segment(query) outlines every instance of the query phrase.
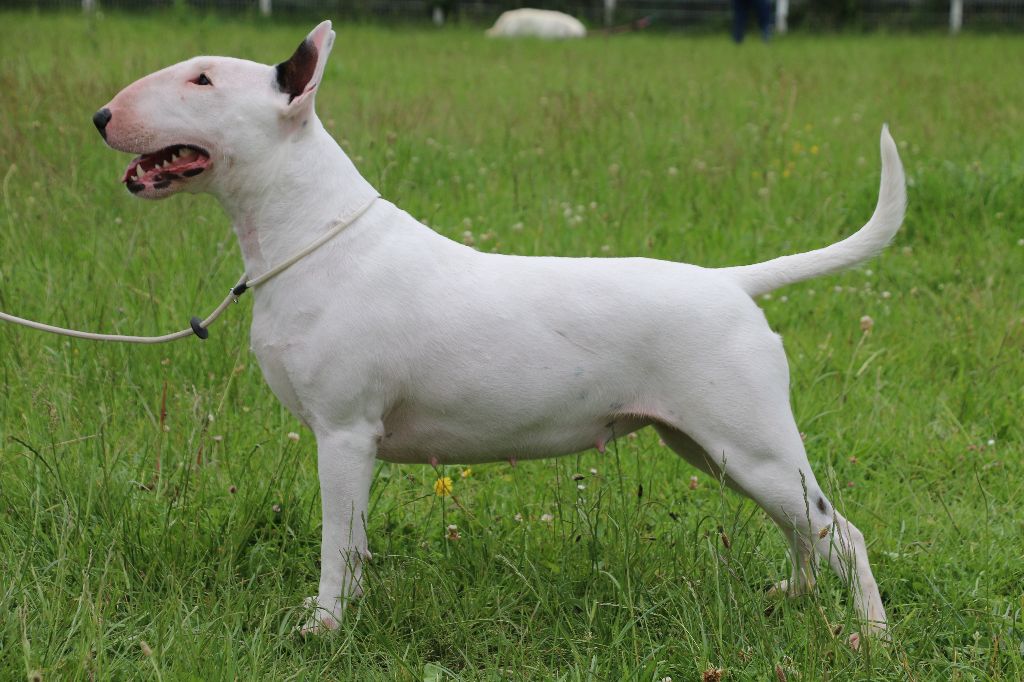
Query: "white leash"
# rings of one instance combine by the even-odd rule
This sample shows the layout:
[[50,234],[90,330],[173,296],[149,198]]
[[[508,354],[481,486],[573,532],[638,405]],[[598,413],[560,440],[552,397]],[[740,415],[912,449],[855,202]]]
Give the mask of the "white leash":
[[208,328],[224,311],[233,302],[246,291],[266,282],[287,269],[319,248],[343,230],[353,224],[372,207],[380,195],[375,195],[369,202],[347,219],[338,221],[322,236],[283,262],[251,280],[244,274],[225,299],[204,319],[193,317],[190,321],[190,328],[160,336],[140,336],[101,334],[62,328],[17,317],[0,311],[0,320],[17,324],[41,331],[72,337],[92,340],[144,344],[156,344],[169,342],[194,335],[202,339],[208,338]]

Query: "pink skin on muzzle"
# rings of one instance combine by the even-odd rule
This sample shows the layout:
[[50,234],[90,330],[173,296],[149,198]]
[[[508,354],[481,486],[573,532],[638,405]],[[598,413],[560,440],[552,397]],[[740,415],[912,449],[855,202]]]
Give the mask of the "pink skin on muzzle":
[[145,77],[128,86],[94,116],[94,122],[109,146],[117,150],[139,154],[128,165],[121,180],[132,194],[146,198],[162,198],[185,188],[195,178],[211,168],[212,160],[208,150],[190,140],[156,139],[151,131],[154,127],[145,125],[146,120],[155,118],[150,111],[159,108],[166,115],[175,103],[173,99],[163,102],[155,101],[145,93],[166,92],[165,86],[172,85],[182,88],[180,69],[177,65]]

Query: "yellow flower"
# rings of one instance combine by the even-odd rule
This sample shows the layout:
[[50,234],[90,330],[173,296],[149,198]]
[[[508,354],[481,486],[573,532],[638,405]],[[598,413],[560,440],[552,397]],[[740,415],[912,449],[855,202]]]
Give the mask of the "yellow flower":
[[452,493],[453,487],[453,482],[451,478],[447,476],[439,478],[435,481],[433,488],[436,495],[442,497],[448,496]]
[[472,476],[472,469],[469,467],[465,467],[460,473],[461,478],[465,479],[466,478]]
[[810,148],[810,153],[813,155],[817,155],[819,152],[819,146],[817,145],[812,145]]

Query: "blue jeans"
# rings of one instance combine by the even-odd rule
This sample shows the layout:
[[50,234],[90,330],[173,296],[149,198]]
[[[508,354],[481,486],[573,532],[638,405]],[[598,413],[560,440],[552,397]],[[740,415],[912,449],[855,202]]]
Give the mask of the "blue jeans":
[[749,9],[753,9],[763,40],[768,41],[771,33],[771,10],[769,0],[732,0],[733,12],[733,19],[732,36],[735,42],[739,44],[743,41],[748,21]]

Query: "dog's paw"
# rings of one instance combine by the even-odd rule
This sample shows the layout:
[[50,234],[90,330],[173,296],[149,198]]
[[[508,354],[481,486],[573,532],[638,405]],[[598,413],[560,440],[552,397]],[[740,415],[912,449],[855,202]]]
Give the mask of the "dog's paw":
[[323,605],[318,597],[309,597],[303,601],[303,611],[308,614],[304,624],[296,627],[294,631],[303,637],[323,634],[335,630],[340,626],[341,618],[341,604],[339,600],[334,600],[330,605]]
[[812,589],[805,583],[800,583],[791,587],[790,580],[784,579],[769,587],[767,591],[767,596],[774,598],[795,598],[809,593]]
[[855,651],[859,651],[867,638],[870,638],[873,645],[879,644],[886,645],[892,642],[891,636],[886,625],[878,623],[871,623],[864,626],[861,631],[852,633],[848,638],[848,645]]

